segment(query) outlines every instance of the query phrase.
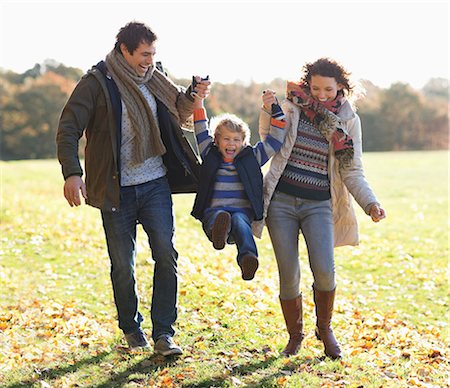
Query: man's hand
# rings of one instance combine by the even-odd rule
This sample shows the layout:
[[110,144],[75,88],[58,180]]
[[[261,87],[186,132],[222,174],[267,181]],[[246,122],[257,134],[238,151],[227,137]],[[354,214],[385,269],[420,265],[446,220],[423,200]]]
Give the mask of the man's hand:
[[273,90],[265,90],[263,93],[262,98],[264,109],[270,112],[272,108],[272,104],[277,104],[278,102],[276,98],[275,93]]
[[198,99],[196,98],[204,99],[208,97],[210,91],[210,87],[211,83],[209,79],[209,76],[204,79],[203,79],[199,76],[194,76],[196,82],[195,83],[195,87],[193,84],[193,92],[194,98]]
[[80,176],[74,175],[67,178],[64,185],[64,196],[71,207],[81,205],[80,194],[80,190],[84,199],[87,199],[86,188],[85,184],[83,180]]

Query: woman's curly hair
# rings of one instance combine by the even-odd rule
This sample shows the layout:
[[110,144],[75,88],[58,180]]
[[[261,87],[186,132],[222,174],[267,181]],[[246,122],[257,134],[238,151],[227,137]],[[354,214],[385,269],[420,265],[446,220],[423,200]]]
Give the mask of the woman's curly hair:
[[328,58],[321,58],[311,63],[307,63],[302,67],[303,74],[301,78],[301,83],[305,84],[309,87],[312,76],[317,75],[325,77],[333,77],[337,83],[342,84],[347,96],[351,96],[353,94],[355,86],[351,81],[350,78],[351,73],[346,70],[343,66],[336,61],[332,59]]

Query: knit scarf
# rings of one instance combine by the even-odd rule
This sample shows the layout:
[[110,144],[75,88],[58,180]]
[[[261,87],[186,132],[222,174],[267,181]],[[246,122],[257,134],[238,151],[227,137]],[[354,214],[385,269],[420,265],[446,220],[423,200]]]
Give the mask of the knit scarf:
[[352,139],[348,134],[342,121],[337,115],[338,110],[346,100],[342,93],[338,93],[337,97],[331,101],[327,101],[323,103],[317,100],[312,97],[307,86],[303,84],[299,84],[292,82],[287,82],[287,99],[296,105],[300,107],[312,123],[334,148],[336,158],[339,162],[339,168],[342,169],[348,168],[352,164],[354,153],[353,143]]

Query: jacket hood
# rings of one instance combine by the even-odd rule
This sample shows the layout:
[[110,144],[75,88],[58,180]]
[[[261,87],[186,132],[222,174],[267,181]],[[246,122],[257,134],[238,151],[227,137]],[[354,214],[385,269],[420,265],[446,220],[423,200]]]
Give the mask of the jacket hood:
[[347,99],[343,105],[342,105],[337,114],[338,117],[345,121],[348,121],[354,118],[355,116],[355,111]]
[[92,74],[95,75],[99,70],[101,74],[106,77],[107,75],[107,69],[106,64],[103,60],[94,65],[86,72],[85,76]]
[[106,64],[103,60],[97,63],[97,64],[93,66],[93,68],[97,68],[99,70],[105,75],[107,74],[107,69]]

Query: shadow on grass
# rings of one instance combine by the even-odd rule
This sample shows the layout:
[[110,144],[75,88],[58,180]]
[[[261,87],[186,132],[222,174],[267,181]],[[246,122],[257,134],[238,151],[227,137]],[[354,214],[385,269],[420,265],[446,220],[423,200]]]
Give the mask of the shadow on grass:
[[[106,381],[91,386],[108,388],[111,387],[120,387],[130,382],[130,376],[136,373],[148,373],[157,370],[175,363],[178,357],[164,357],[160,355],[149,353],[148,357],[123,372],[119,373],[111,372],[113,374],[108,376]],[[70,365],[61,367],[47,368],[40,370],[38,378],[31,378],[10,384],[6,388],[17,388],[30,387],[34,385],[40,380],[45,381],[49,384],[68,374],[74,373],[86,366],[90,366],[101,363],[104,359],[110,356],[112,352],[104,352],[95,356],[83,359]],[[121,357],[132,357],[139,354],[130,352],[123,349],[117,349],[114,353],[121,354]]]
[[[188,384],[183,384],[183,388],[196,388],[216,386],[220,386],[234,376],[244,377],[258,370],[267,368],[275,361],[279,360],[279,356],[273,356],[263,361],[249,362],[235,367],[226,375],[222,374],[214,376],[208,378],[194,383]],[[263,380],[268,380],[274,376],[279,374],[279,370],[271,376],[265,376]],[[255,386],[259,386],[262,381],[258,383],[255,382]]]
[[[146,378],[141,378],[139,374],[148,375],[162,368],[169,367],[178,363],[179,357],[175,356],[167,357],[149,353],[150,354],[134,365],[119,373],[113,372],[103,381],[91,386],[99,388],[122,387],[131,382],[144,383]],[[278,356],[272,356],[262,361],[259,360],[252,362],[251,361],[234,366],[228,373],[217,373],[214,375],[195,382],[182,384],[183,388],[206,387],[227,385],[231,377],[244,378],[259,370],[264,370],[281,358]],[[104,352],[95,356],[83,359],[71,365],[44,369],[39,372],[39,378],[28,379],[17,382],[7,386],[7,388],[20,388],[26,386],[33,386],[40,380],[46,381],[51,385],[53,381],[57,380],[65,375],[77,372],[85,366],[99,364],[107,357],[111,355],[111,352]],[[250,387],[258,387],[270,384],[272,379],[284,375],[280,372],[286,368],[278,368],[270,374],[266,374],[261,378],[245,386]],[[320,357],[309,361],[297,359],[295,364],[311,363],[320,362]],[[132,353],[125,353],[124,353],[132,357]],[[136,374],[135,378],[132,377]]]
[[[182,388],[199,388],[229,386],[229,381],[232,377],[241,378],[245,378],[250,375],[259,370],[268,368],[275,362],[279,360],[281,356],[273,356],[263,361],[246,363],[233,368],[231,372],[226,375],[222,374],[210,377],[201,381],[189,384],[183,384]],[[290,364],[291,365],[284,365],[278,368],[271,373],[264,373],[264,376],[256,377],[253,382],[241,383],[248,387],[258,387],[273,386],[273,378],[284,377],[286,374],[282,372],[289,372],[294,373],[298,366],[303,364],[316,365],[327,359],[324,355],[324,357],[308,358],[294,358]]]
[[178,356],[171,356],[165,357],[160,355],[154,354],[149,354],[149,356],[122,372],[116,373],[107,380],[95,385],[96,388],[101,388],[122,387],[128,383],[133,382],[140,383],[138,382],[145,382],[137,376],[135,379],[129,377],[135,374],[148,374],[165,367],[175,364],[178,359]]
[[[141,379],[137,375],[135,379],[131,378],[133,374],[150,374],[155,371],[164,367],[170,367],[171,365],[176,363],[179,358],[175,356],[171,357],[161,357],[163,356],[153,354],[133,366],[122,372],[110,377],[109,379],[95,386],[97,388],[121,387],[131,382],[139,383]],[[255,371],[269,367],[273,362],[280,358],[275,356],[263,361],[249,362],[235,367],[230,373],[225,376],[222,374],[218,374],[197,382],[189,384],[183,384],[182,386],[186,388],[219,386],[225,383],[232,376],[243,376],[251,374]],[[263,379],[268,381],[272,376],[266,377]],[[277,375],[280,373],[278,372],[273,375]]]
[[22,388],[25,386],[32,386],[36,384],[37,380],[46,380],[48,381],[55,380],[67,374],[73,373],[81,368],[86,365],[90,365],[99,363],[106,357],[111,354],[109,352],[104,352],[90,358],[86,358],[74,363],[73,365],[63,366],[65,367],[46,368],[39,372],[40,376],[38,379],[29,379],[14,383],[7,386],[9,388]]

